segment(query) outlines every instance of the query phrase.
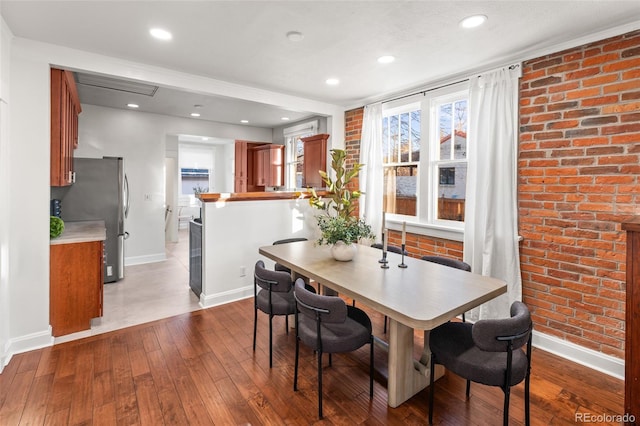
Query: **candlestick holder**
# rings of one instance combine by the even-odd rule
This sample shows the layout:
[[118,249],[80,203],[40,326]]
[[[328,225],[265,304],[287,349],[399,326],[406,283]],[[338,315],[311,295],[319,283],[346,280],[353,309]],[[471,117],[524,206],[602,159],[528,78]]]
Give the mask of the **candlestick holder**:
[[386,250],[384,249],[385,233],[382,233],[382,243],[383,251],[382,249],[383,254],[382,258],[377,261],[382,264],[388,262],[386,258]]
[[401,255],[402,257],[401,264],[398,265],[398,267],[402,268],[406,268],[409,266],[404,263],[405,252],[405,248],[406,244],[402,244],[401,247]]
[[387,252],[385,251],[383,251],[383,255],[382,259],[379,260],[380,266],[380,267],[384,269],[388,269],[389,268],[388,261],[386,258],[387,256]]

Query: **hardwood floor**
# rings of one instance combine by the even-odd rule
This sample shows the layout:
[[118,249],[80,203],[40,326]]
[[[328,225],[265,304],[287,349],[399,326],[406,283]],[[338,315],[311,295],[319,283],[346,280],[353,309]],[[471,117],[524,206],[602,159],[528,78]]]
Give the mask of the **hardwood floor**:
[[[292,391],[295,332],[285,333],[283,317],[274,318],[274,367],[269,369],[267,316],[259,312],[257,351],[252,352],[253,299],[241,301],[68,342],[15,356],[0,376],[0,425],[124,425],[133,424],[164,425],[208,424],[225,425],[302,425],[313,424],[423,425],[427,423],[427,389],[394,410],[386,405],[386,353],[376,346],[374,397],[370,401],[368,393],[368,347],[350,354],[333,356],[333,366],[324,369],[324,421],[317,420],[316,355],[301,345],[299,392]],[[590,415],[623,414],[624,382],[534,348],[531,387],[532,425],[574,425],[576,412]],[[435,423],[445,425],[485,425],[501,423],[503,394],[499,389],[472,384],[470,400],[465,400],[464,380],[448,373],[436,383]],[[513,388],[510,413],[513,426],[524,423],[523,384]],[[375,334],[382,335],[382,316],[370,311]]]

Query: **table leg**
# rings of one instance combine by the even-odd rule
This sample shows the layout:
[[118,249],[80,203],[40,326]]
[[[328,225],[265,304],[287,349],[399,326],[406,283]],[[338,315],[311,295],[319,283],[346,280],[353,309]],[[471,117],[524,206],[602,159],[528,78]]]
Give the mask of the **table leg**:
[[[425,345],[419,362],[413,359],[414,339],[414,333],[413,329],[390,318],[389,331],[388,380],[388,406],[394,408],[406,401],[426,387],[429,383],[430,367],[430,353],[428,341],[429,331],[424,332]],[[438,365],[436,369],[436,379],[441,377],[444,373],[442,366]]]

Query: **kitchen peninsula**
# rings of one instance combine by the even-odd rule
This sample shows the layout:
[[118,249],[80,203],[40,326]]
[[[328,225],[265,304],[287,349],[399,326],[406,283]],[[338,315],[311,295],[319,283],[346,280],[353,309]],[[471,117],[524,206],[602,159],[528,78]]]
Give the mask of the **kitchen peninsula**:
[[310,192],[303,191],[292,191],[224,193],[205,193],[198,195],[202,205],[203,236],[202,241],[202,292],[200,296],[200,304],[204,307],[214,306],[253,296],[253,269],[257,260],[264,260],[266,264],[274,263],[258,254],[258,248],[270,244],[279,239],[298,237],[315,238],[317,234],[315,216],[319,213],[309,205],[308,199]]

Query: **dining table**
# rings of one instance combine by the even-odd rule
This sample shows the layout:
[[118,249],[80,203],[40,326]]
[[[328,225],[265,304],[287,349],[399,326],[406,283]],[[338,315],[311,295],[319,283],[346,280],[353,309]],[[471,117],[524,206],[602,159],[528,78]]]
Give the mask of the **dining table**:
[[[430,376],[429,331],[461,314],[507,292],[507,285],[502,280],[441,265],[394,253],[386,253],[387,267],[381,262],[383,251],[366,245],[358,244],[356,256],[350,261],[340,261],[333,259],[330,246],[320,245],[313,241],[301,241],[287,244],[263,246],[258,249],[260,254],[291,269],[294,278],[303,277],[366,306],[390,318],[388,332],[385,337],[374,336],[388,351],[388,378],[387,383],[388,403],[389,407],[397,407],[423,389],[428,385]],[[418,360],[414,355],[414,330],[422,330],[424,334],[424,344]],[[441,377],[445,369],[438,365],[434,379]]]

